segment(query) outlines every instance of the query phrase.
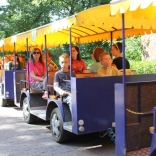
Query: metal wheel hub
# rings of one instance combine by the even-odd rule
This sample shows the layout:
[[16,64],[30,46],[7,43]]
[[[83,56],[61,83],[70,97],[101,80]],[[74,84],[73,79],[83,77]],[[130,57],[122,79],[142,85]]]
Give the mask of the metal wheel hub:
[[29,116],[29,111],[28,104],[28,100],[25,98],[23,101],[23,113],[25,118],[27,119]]
[[52,119],[52,125],[53,135],[55,135],[55,137],[59,137],[60,135],[60,122],[57,114],[53,114]]

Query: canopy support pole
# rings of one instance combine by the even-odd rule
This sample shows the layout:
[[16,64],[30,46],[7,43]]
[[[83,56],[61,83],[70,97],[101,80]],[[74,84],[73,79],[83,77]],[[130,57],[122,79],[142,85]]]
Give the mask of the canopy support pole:
[[[44,35],[45,48],[44,52],[45,50],[46,58],[46,72],[47,84],[49,84],[48,81],[48,59],[47,46],[47,37],[48,36]],[[48,98],[49,96],[49,91],[48,93]],[[49,90],[49,89],[48,88],[48,90]]]
[[125,87],[125,29],[124,31],[125,27],[125,23],[124,14],[122,14],[122,52],[123,54],[122,61],[123,75],[123,83]]
[[16,43],[14,41],[14,53],[16,50]]
[[110,47],[110,53],[112,59],[111,47],[112,49],[112,39],[113,41],[112,37],[113,39],[112,32],[111,30],[110,34],[110,38],[111,46],[110,44],[111,49]]
[[14,69],[16,72],[16,54],[15,56],[16,50],[16,43],[14,41],[14,63],[15,69]]
[[123,55],[122,60],[123,74],[122,79],[123,77],[123,92],[124,96],[123,94],[124,98],[124,104],[123,102],[124,106],[124,112],[123,113],[125,118],[122,120],[124,120],[125,128],[125,133],[124,131],[125,134],[122,134],[125,136],[124,140],[125,138],[125,153],[123,154],[126,154],[126,89],[125,76],[125,17],[123,13],[122,15],[122,49]]
[[4,43],[2,48],[3,60],[3,70],[4,68]]
[[69,46],[70,50],[70,77],[72,77],[73,76],[72,71],[72,36],[71,27],[69,30],[70,44],[70,48]]
[[[28,42],[28,38],[26,38],[26,46],[27,54],[27,58],[28,66],[27,64],[28,68],[27,71],[28,69],[28,83],[29,85],[30,80],[29,82],[30,78],[29,67],[29,51]],[[29,86],[28,84],[28,89],[30,93],[30,85]]]

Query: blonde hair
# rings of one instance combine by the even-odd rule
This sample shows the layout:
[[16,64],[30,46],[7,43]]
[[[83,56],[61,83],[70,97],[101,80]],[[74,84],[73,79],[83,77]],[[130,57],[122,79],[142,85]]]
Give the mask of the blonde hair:
[[103,56],[110,55],[110,54],[106,52],[102,52],[104,53],[101,53],[99,57],[99,61],[102,61],[103,60]]
[[58,57],[60,58],[58,59],[62,58],[66,59],[70,59],[69,55],[66,53],[64,53]]

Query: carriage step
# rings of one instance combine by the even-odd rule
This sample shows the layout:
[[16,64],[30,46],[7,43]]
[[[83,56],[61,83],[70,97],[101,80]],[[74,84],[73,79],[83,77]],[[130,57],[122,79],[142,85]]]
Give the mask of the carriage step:
[[71,132],[72,132],[72,122],[64,122],[63,124],[63,128],[68,131]]
[[31,107],[30,110],[31,108],[30,113],[44,120],[46,120],[46,106],[41,106],[39,107]]
[[20,107],[20,103],[13,103],[18,107]]
[[154,127],[149,127],[149,129],[150,133],[154,132]]

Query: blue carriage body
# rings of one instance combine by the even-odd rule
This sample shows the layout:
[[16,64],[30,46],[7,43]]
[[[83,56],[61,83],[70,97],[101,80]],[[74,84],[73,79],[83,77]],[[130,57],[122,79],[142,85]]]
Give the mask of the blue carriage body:
[[[72,77],[71,80],[71,85],[72,105],[72,109],[71,124],[69,130],[67,127],[67,130],[75,134],[84,134],[102,131],[107,129],[108,128],[112,127],[112,123],[115,122],[115,101],[114,96],[115,98],[114,85],[116,83],[121,83],[122,81],[122,77],[120,76],[113,76],[111,77],[94,77],[78,78]],[[61,113],[63,120],[64,123],[66,123],[65,117],[66,115],[64,109],[63,103],[59,100],[54,99],[50,98],[47,101],[41,98],[42,93],[34,94],[31,93],[27,91],[22,90],[21,95],[21,101],[23,97],[27,96],[30,102],[30,112],[36,116],[41,118],[45,120],[50,120],[50,116],[53,109],[57,107],[58,107]],[[148,81],[153,81],[156,79],[156,75],[154,74],[150,74],[148,75],[136,75],[126,76],[126,82],[133,83],[138,83]],[[79,122],[80,120],[84,122],[83,126],[85,130],[81,131],[79,129],[80,127]],[[20,103],[22,108],[22,100]]]
[[0,90],[1,88],[0,95],[1,93],[1,98],[8,99],[14,99],[14,94],[13,87],[14,89],[13,85],[14,87],[13,78],[13,71],[9,71],[1,70],[2,76],[2,82],[0,83],[1,87]]

